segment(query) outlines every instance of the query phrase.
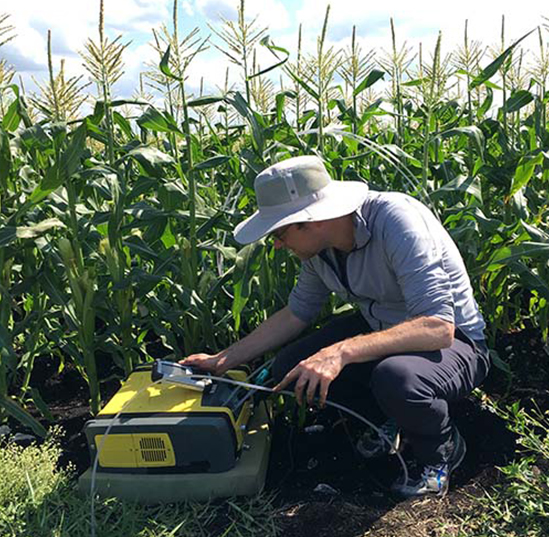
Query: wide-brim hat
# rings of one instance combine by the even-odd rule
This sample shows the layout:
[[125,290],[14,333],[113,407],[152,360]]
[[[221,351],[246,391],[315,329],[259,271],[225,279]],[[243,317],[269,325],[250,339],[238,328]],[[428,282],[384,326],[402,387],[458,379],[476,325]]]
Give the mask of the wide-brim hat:
[[258,209],[252,216],[236,226],[234,234],[235,239],[242,244],[248,244],[256,241],[275,230],[292,223],[327,220],[353,213],[364,201],[369,190],[366,182],[352,181],[335,181],[331,179],[321,159],[315,156],[302,156],[288,159],[267,168],[257,175],[254,184]]

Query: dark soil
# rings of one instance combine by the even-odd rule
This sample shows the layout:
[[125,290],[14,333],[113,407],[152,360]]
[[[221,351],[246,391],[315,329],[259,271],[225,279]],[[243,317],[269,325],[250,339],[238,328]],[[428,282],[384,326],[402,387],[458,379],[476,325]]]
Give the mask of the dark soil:
[[[364,429],[354,418],[344,416],[334,409],[311,412],[306,416],[305,426],[317,425],[315,433],[296,425],[297,419],[278,417],[274,425],[273,442],[266,488],[276,494],[277,520],[285,537],[356,537],[366,535],[377,537],[412,535],[416,537],[439,536],[438,529],[444,523],[449,536],[448,525],[453,516],[467,515],[474,507],[474,497],[503,479],[496,467],[504,465],[515,458],[515,436],[506,429],[505,422],[487,409],[473,395],[451,406],[451,413],[468,446],[467,457],[453,475],[450,492],[445,499],[401,500],[390,493],[390,485],[399,474],[400,466],[395,456],[387,460],[365,461],[355,451],[356,440]],[[89,455],[82,429],[90,415],[87,403],[87,386],[78,372],[69,366],[57,373],[58,364],[45,360],[37,363],[32,381],[51,410],[56,422],[65,429],[63,464],[71,463],[80,474],[89,466]],[[532,398],[545,407],[549,401],[549,373],[547,353],[536,330],[527,330],[502,336],[495,345],[500,358],[510,364],[515,375],[511,380],[499,367],[494,367],[482,388],[493,398],[511,400]],[[104,371],[106,377],[112,378],[101,385],[105,402],[117,391],[120,382],[113,378],[117,371]],[[407,463],[411,465],[411,453],[404,452]]]

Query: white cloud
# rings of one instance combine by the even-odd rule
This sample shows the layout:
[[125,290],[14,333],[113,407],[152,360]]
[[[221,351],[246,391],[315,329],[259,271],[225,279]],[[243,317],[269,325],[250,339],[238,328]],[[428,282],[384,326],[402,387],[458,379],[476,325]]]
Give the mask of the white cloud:
[[[65,69],[68,76],[83,74],[84,70],[78,52],[83,50],[88,37],[98,42],[99,1],[53,0],[46,2],[39,0],[27,0],[20,2],[11,2],[8,11],[10,18],[8,22],[15,27],[16,38],[1,49],[1,56],[7,59],[23,77],[27,83],[31,72],[38,78],[45,78],[47,74],[47,32],[51,29],[52,39],[52,59],[55,72],[59,67],[61,58],[66,60]],[[141,68],[142,51],[139,42],[150,39],[151,28],[170,18],[169,5],[172,0],[105,0],[104,23],[106,35],[112,39],[122,33],[122,42],[134,40],[135,46],[127,50],[123,57],[126,64],[127,79],[132,79],[134,69]],[[33,89],[31,81],[26,87]]]
[[[545,0],[523,0],[518,4],[512,0],[501,0],[496,4],[474,0],[464,0],[442,3],[438,0],[394,0],[389,3],[356,2],[355,0],[339,0],[336,6],[330,9],[328,37],[333,41],[338,42],[350,35],[353,25],[357,25],[357,33],[377,47],[381,41],[387,49],[391,45],[390,18],[394,19],[397,38],[401,43],[406,40],[411,43],[422,41],[436,40],[439,30],[443,32],[443,42],[452,47],[463,40],[465,19],[469,19],[469,37],[490,44],[500,39],[501,27],[501,16],[505,15],[506,35],[508,44],[543,22],[542,15],[548,15]],[[297,21],[302,23],[307,36],[319,35],[329,0],[303,0],[303,6],[296,14]]]
[[[291,23],[290,17],[283,3],[278,0],[247,0],[245,4],[245,14],[247,21],[257,17],[257,22],[259,27],[266,26],[273,30],[283,30],[289,27]],[[221,17],[231,20],[235,20],[237,16],[237,12],[238,0],[196,0],[196,6],[199,13],[206,17],[210,22],[214,23],[219,21]]]
[[[510,43],[543,21],[542,14],[548,15],[545,0],[523,0],[519,3],[503,0],[496,5],[476,0],[461,0],[456,3],[441,4],[439,0],[394,0],[390,3],[357,2],[353,0],[339,0],[331,9],[328,35],[329,45],[348,46],[353,25],[357,26],[357,35],[364,50],[389,50],[391,46],[390,17],[394,17],[398,46],[406,42],[417,53],[419,41],[423,43],[424,57],[428,58],[434,49],[439,29],[443,32],[443,51],[454,50],[456,43],[462,43],[465,18],[469,20],[469,37],[490,46],[500,40],[501,14],[506,15],[506,44]],[[61,58],[66,58],[66,76],[85,73],[79,54],[88,38],[98,39],[99,0],[22,0],[9,2],[9,8],[0,8],[0,12],[8,11],[12,16],[9,22],[16,27],[18,38],[0,49],[0,57],[8,60],[24,78],[27,90],[32,89],[30,74],[43,81],[47,78],[46,31],[51,28],[54,69],[58,69]],[[173,0],[105,0],[105,29],[110,39],[123,33],[123,42],[133,41],[123,56],[126,74],[115,90],[118,96],[129,97],[138,86],[138,74],[145,69],[144,62],[149,59],[157,60],[148,44],[152,37],[151,29],[165,22],[170,28]],[[303,0],[298,4],[289,0],[246,0],[246,12],[248,21],[258,15],[258,28],[268,26],[273,41],[289,50],[294,62],[297,50],[297,30],[299,22],[303,23],[302,48],[313,53],[320,32],[328,0]],[[178,0],[180,8],[180,31],[182,36],[191,27],[198,26],[204,29],[208,21],[214,25],[219,24],[219,14],[234,20],[239,0]],[[189,71],[188,87],[196,92],[203,76],[208,93],[223,85],[228,60],[213,47],[207,53],[197,56]],[[257,59],[263,69],[276,61],[267,50],[260,46]],[[238,67],[230,65],[232,82],[241,83]],[[533,35],[525,43],[526,48],[537,50],[537,38]],[[217,36],[212,36],[212,41],[220,44]],[[207,29],[200,35],[207,36]]]

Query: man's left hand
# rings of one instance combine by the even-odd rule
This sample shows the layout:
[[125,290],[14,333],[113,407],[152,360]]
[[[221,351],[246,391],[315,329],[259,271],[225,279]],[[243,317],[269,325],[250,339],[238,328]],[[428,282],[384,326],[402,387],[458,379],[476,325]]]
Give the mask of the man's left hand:
[[306,388],[306,396],[308,405],[312,405],[317,388],[319,388],[319,403],[321,407],[325,405],[329,386],[334,379],[339,375],[345,365],[344,357],[339,345],[333,345],[323,349],[295,366],[274,389],[277,391],[284,389],[291,382],[295,381],[295,393],[298,404],[302,405],[303,399],[303,393]]

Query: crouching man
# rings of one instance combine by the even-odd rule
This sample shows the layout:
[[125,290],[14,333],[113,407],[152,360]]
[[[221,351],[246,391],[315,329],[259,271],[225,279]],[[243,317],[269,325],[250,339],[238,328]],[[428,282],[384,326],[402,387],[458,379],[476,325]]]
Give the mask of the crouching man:
[[[448,403],[464,396],[481,383],[489,370],[489,355],[484,339],[484,322],[474,299],[469,278],[456,245],[434,215],[420,202],[402,193],[370,191],[365,183],[332,180],[320,159],[311,155],[289,159],[268,168],[259,174],[255,181],[258,211],[235,228],[235,239],[244,245],[270,234],[276,248],[286,248],[298,256],[302,263],[300,275],[286,306],[270,317],[246,337],[215,355],[195,354],[182,361],[219,374],[294,340],[315,318],[332,291],[360,308],[360,312],[348,317],[333,320],[317,331],[284,347],[273,364],[273,373],[280,389],[293,385],[298,402],[311,404],[317,395],[322,405],[333,389],[351,379],[370,389],[387,419],[382,429],[393,441],[393,448],[400,449],[401,434],[410,444],[423,471],[417,479],[393,485],[396,491],[407,497],[429,494],[444,495],[448,489],[450,474],[464,460],[466,443],[449,417]],[[389,454],[390,447],[382,438],[364,436],[357,446],[365,458]]]

